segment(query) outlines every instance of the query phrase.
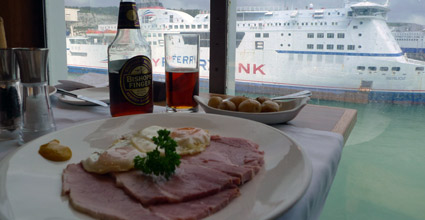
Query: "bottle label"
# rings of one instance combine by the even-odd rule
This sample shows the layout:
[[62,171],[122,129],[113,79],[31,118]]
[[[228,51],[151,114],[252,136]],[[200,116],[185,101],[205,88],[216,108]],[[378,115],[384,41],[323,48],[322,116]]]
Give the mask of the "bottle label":
[[126,100],[131,103],[135,105],[144,105],[148,104],[151,100],[150,96],[152,93],[151,88],[152,90],[152,68],[151,61],[148,57],[144,56],[135,56],[127,61],[123,66],[120,72],[120,85],[121,91]]
[[140,27],[139,19],[138,17],[136,4],[133,2],[121,2],[120,4],[118,22],[118,29],[139,29]]

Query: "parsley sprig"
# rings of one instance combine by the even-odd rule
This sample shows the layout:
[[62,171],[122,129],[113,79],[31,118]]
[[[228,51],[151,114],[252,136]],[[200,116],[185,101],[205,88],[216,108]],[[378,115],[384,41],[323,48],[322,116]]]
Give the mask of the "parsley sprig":
[[[170,137],[170,131],[163,129],[157,132],[159,136],[151,138],[157,146],[153,151],[147,153],[147,156],[143,158],[137,155],[134,159],[134,167],[139,170],[147,174],[162,175],[168,180],[170,176],[174,173],[176,168],[180,165],[180,156],[176,152],[177,142]],[[164,150],[165,154],[161,155],[158,147]]]

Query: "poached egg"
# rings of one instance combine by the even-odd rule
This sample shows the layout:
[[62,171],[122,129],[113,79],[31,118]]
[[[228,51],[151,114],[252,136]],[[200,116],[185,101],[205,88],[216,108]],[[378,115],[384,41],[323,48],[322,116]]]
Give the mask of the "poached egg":
[[[134,133],[128,134],[117,140],[107,150],[99,152],[95,152],[86,159],[82,161],[83,166],[86,171],[102,174],[112,172],[119,172],[131,170],[134,166],[134,156],[146,157],[146,153],[153,151],[156,147],[156,146],[151,138],[158,135],[158,131],[162,129],[166,129],[170,131],[170,137],[174,139],[177,143],[176,151],[180,156],[196,154],[205,150],[210,143],[210,135],[208,131],[200,128],[187,127],[179,128],[168,128],[160,126],[150,126]],[[157,149],[163,154],[164,150],[160,148]]]

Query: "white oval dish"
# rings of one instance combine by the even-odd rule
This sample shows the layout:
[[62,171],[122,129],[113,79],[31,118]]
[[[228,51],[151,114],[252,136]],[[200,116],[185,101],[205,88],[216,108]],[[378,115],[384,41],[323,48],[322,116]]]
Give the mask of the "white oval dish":
[[298,98],[293,100],[294,104],[290,109],[282,111],[274,112],[251,113],[243,112],[231,111],[223,110],[215,108],[208,106],[208,100],[210,99],[198,96],[194,96],[194,98],[197,102],[203,109],[207,113],[217,114],[230,116],[243,118],[252,120],[267,124],[273,124],[284,123],[294,119],[311,98],[306,97]]
[[[285,134],[277,129],[254,121],[225,116],[208,114],[178,113],[174,114],[166,113],[158,114],[145,114],[113,118],[90,122],[61,130],[41,137],[21,147],[15,152],[9,155],[0,162],[0,205],[0,217],[7,219],[92,219],[86,215],[76,211],[70,206],[68,197],[61,195],[61,175],[64,168],[71,163],[78,163],[89,156],[93,151],[106,148],[116,139],[125,134],[153,125],[169,127],[198,127],[209,130],[211,134],[249,139],[259,144],[260,150],[264,151],[265,164],[258,174],[250,181],[241,186],[241,194],[222,210],[207,218],[211,220],[251,220],[270,219],[279,216],[301,198],[310,183],[312,171],[311,163],[299,145]],[[39,146],[57,138],[62,144],[69,146],[74,154],[68,162],[52,162],[45,159],[38,154]]]

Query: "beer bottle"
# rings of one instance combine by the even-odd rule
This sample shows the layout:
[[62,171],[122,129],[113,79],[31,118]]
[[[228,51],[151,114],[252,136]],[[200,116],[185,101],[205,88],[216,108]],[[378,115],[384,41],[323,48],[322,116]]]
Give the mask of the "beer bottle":
[[135,1],[129,0],[121,0],[119,10],[117,35],[113,41],[108,47],[108,69],[109,79],[110,101],[110,109],[112,117],[125,115],[145,113],[152,113],[153,109],[153,91],[152,74],[151,51],[150,46],[143,37],[140,31],[140,24]]

